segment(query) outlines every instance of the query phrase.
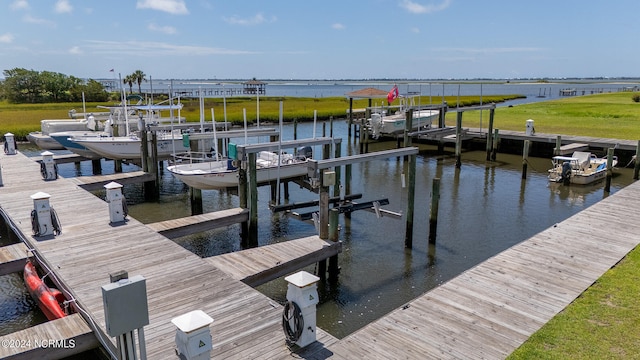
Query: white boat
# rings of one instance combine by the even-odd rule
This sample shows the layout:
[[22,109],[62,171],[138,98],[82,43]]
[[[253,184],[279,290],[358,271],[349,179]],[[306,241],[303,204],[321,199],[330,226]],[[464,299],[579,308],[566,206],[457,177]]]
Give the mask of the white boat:
[[[232,160],[228,159],[197,162],[187,158],[183,158],[184,163],[177,163],[166,168],[172,174],[189,186],[197,189],[206,190],[234,187],[238,185],[238,170],[234,165]],[[298,150],[298,155],[283,153],[279,154],[268,151],[260,151],[256,157],[256,182],[260,184],[276,180],[303,176],[307,174],[307,160],[312,158],[312,151],[310,147],[305,147]]]
[[[119,160],[136,160],[141,158],[141,139],[136,133],[129,136],[110,137],[98,136],[72,137],[70,140],[105,158]],[[158,158],[167,158],[177,152],[184,152],[190,150],[189,146],[184,146],[182,135],[178,130],[173,132],[159,134],[157,141],[157,154]],[[150,155],[152,151],[151,144],[151,139],[148,140],[148,149]]]
[[[409,98],[401,97],[400,106],[396,112],[392,114],[388,114],[386,108],[373,108],[371,118],[367,120],[367,126],[373,138],[400,134],[405,130],[406,124],[406,111],[415,106],[414,97]],[[412,114],[412,130],[425,129],[429,129],[433,121],[439,117],[439,110],[415,110]]]
[[102,158],[102,156],[90,150],[81,144],[71,140],[76,139],[105,136],[109,136],[107,133],[94,131],[64,131],[62,132],[57,132],[49,134],[49,137],[60,144],[65,148],[70,151],[85,158],[94,160]]
[[[570,156],[554,156],[552,159],[552,168],[548,170],[548,178],[550,182],[561,182],[565,184],[577,184],[584,185],[592,183],[605,178],[607,170],[607,157],[599,158],[590,152],[576,151]],[[618,161],[615,155],[612,160],[612,167],[616,166]]]
[[[142,154],[141,143],[141,139],[138,133],[131,132],[128,125],[126,130],[130,134],[126,136],[76,136],[68,138],[71,141],[102,157],[118,160],[136,160],[140,159]],[[157,140],[157,155],[159,159],[168,158],[173,154],[190,150],[189,144],[184,145],[182,133],[178,130],[159,133]],[[140,116],[141,121],[143,118],[150,123],[162,123],[167,122],[166,118],[159,118],[160,111],[177,109],[179,111],[182,107],[182,103],[177,104],[161,105],[136,105],[124,107],[137,111],[146,111],[146,117]],[[148,148],[149,154],[152,154],[151,139],[149,139]],[[125,110],[125,124],[129,124],[127,113]],[[182,121],[179,114],[175,121],[178,123]]]

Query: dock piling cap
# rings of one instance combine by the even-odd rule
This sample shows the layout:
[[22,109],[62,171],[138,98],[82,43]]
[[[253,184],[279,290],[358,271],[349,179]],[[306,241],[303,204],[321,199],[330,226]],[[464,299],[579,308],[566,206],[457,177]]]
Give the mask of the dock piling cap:
[[55,154],[49,151],[45,151],[40,154],[43,156],[52,156]]
[[201,310],[196,310],[179,316],[172,319],[171,322],[179,329],[184,333],[188,333],[199,329],[209,325],[214,321],[211,317]]
[[299,272],[285,277],[286,281],[300,288],[304,288],[305,287],[313,284],[320,280],[320,278],[305,271],[301,271]]
[[33,200],[48,199],[52,196],[51,195],[47,193],[42,192],[38,192],[30,196]]
[[112,189],[116,189],[121,188],[124,186],[116,182],[113,181],[109,183],[105,185],[104,184],[104,188],[108,190]]

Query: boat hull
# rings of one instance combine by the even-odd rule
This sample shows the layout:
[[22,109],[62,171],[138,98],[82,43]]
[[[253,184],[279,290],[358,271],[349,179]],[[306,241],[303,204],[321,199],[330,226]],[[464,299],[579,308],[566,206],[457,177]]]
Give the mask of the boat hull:
[[[141,140],[136,137],[101,137],[97,138],[80,138],[71,140],[99,155],[106,158],[120,160],[133,160],[141,158]],[[184,152],[189,150],[189,147],[185,147],[181,138],[158,139],[157,144],[157,154],[158,158],[167,158],[177,152]],[[151,154],[151,146],[149,143],[149,154]]]
[[45,284],[39,276],[34,265],[31,261],[27,261],[24,270],[23,278],[28,291],[48,320],[55,320],[66,316],[60,304],[65,300],[63,295],[59,290],[50,288]]
[[77,142],[70,140],[73,138],[79,139],[80,138],[92,138],[99,137],[101,133],[97,132],[96,133],[89,131],[66,131],[64,132],[59,132],[50,134],[50,137],[55,140],[68,150],[78,155],[85,157],[85,158],[94,160],[102,158],[102,156],[90,150],[84,146]]
[[65,147],[48,135],[44,135],[43,133],[39,132],[32,132],[27,135],[27,139],[32,143],[38,147],[43,150],[61,150],[65,149]]
[[[174,176],[189,186],[197,189],[206,190],[220,189],[238,186],[239,173],[237,169],[229,169],[226,161],[213,165],[207,163],[185,164],[169,166],[167,170],[171,172]],[[258,184],[262,184],[281,179],[288,179],[303,176],[307,174],[307,165],[305,161],[300,163],[286,164],[274,167],[258,168],[256,171],[256,179]]]
[[[399,114],[388,115],[373,117],[369,120],[372,130],[372,134],[374,137],[381,136],[395,135],[403,133],[406,127],[406,117],[404,113]],[[416,130],[422,128],[429,128],[434,120],[438,118],[439,111],[435,110],[421,110],[419,111],[414,111],[412,119],[412,130]]]

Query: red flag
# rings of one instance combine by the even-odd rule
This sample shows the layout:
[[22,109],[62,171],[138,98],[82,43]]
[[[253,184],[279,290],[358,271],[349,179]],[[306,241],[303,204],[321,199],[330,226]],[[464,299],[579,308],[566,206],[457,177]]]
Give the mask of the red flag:
[[393,102],[399,95],[399,93],[397,85],[394,84],[393,88],[390,90],[387,96],[387,99],[389,104]]

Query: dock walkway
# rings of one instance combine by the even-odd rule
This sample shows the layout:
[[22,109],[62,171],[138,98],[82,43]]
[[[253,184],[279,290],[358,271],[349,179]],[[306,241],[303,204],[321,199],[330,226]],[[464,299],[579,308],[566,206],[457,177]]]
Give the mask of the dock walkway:
[[[115,340],[106,334],[101,286],[109,283],[109,274],[122,270],[127,270],[130,276],[141,275],[146,278],[150,324],[144,327],[148,359],[175,358],[174,340],[176,329],[171,322],[172,318],[194,310],[202,310],[214,319],[211,328],[213,339],[212,358],[260,358],[267,354],[272,358],[290,358],[291,352],[286,346],[284,333],[281,327],[282,307],[256,290],[241,282],[136,220],[132,219],[121,225],[110,225],[107,203],[81,188],[69,179],[62,178],[52,181],[44,181],[40,174],[40,165],[19,153],[15,155],[0,154],[4,186],[0,187],[0,211],[16,233],[52,272],[50,278],[85,311],[83,315],[92,319],[87,321],[105,348],[115,353]],[[30,214],[33,207],[31,195],[40,191],[50,194],[50,205],[56,210],[62,226],[62,233],[51,240],[32,237]],[[317,332],[318,343],[304,352],[314,351],[337,340],[319,328]]]
[[640,243],[639,228],[627,215],[640,212],[640,182],[636,182],[569,218],[500,253],[358,331],[331,347],[331,351],[346,359],[377,358],[466,359],[503,359],[516,349],[536,331],[573,301],[600,277]]
[[253,287],[257,286],[285,275],[293,268],[299,269],[328,258],[341,252],[342,242],[331,242],[323,240],[316,236],[311,236],[305,238],[297,239],[275,244],[219,255],[205,259],[218,268],[226,272],[235,278]]
[[98,347],[99,343],[84,319],[78,313],[62,318],[47,322],[10,334],[0,337],[0,359],[58,359],[81,353]]

